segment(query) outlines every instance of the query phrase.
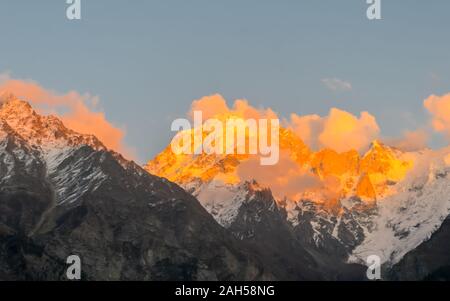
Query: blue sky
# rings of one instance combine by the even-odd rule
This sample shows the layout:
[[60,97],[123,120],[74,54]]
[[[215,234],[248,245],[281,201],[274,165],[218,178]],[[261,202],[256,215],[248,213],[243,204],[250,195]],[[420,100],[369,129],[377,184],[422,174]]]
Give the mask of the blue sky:
[[[192,101],[206,95],[220,93],[230,102],[236,98],[246,98],[254,106],[270,107],[286,118],[293,112],[301,115],[314,113],[325,115],[332,106],[357,114],[365,109],[376,117],[384,135],[396,136],[406,129],[416,129],[429,120],[421,102],[431,94],[450,93],[450,2],[446,0],[382,0],[382,21],[367,21],[365,0],[334,1],[330,0],[176,0],[82,0],[82,21],[67,21],[65,0],[0,0],[0,72],[9,72],[15,78],[35,80],[45,87],[64,93],[73,89],[83,93],[88,92],[99,96],[103,110],[110,121],[127,129],[126,143],[136,148],[140,162],[148,160],[167,145],[171,136],[170,125],[173,119],[185,116]],[[336,91],[328,89],[322,80],[338,78],[351,84],[352,90]]]

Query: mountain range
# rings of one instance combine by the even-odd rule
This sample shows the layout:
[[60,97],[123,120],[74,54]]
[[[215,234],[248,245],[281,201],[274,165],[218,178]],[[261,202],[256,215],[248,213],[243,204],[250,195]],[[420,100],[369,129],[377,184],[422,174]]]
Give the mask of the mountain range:
[[301,179],[314,184],[303,189],[283,190],[276,187],[276,178],[272,184],[258,181],[256,168],[254,174],[245,172],[252,163],[253,157],[240,155],[175,155],[168,147],[143,167],[110,150],[94,136],[77,133],[67,128],[57,117],[39,114],[26,102],[6,93],[0,101],[0,280],[65,280],[66,257],[77,254],[82,260],[82,278],[86,280],[366,280],[366,258],[371,255],[380,256],[384,280],[450,279],[450,149],[403,152],[377,141],[363,154],[353,151],[339,153],[329,149],[311,150],[289,129],[280,129],[280,146],[284,157],[302,173]]

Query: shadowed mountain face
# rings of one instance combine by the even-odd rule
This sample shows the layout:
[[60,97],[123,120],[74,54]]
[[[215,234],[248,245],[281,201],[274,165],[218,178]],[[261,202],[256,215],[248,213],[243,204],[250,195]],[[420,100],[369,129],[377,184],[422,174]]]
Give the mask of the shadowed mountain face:
[[446,281],[450,280],[450,216],[443,223],[440,229],[435,232],[431,238],[406,255],[398,264],[394,266],[387,276],[394,280],[404,280],[409,281],[419,279],[423,279],[433,281]]
[[[327,249],[317,247],[312,239],[313,235],[309,230],[298,227],[293,227],[286,219],[287,212],[278,206],[270,190],[261,188],[255,182],[251,183],[247,182],[241,187],[245,197],[234,219],[227,228],[236,237],[242,241],[247,243],[260,252],[265,255],[264,262],[287,271],[295,276],[296,280],[324,279],[329,280],[363,280],[366,270],[363,265],[345,263],[345,251],[342,245],[329,239],[326,242]],[[314,278],[303,278],[302,271],[306,268],[312,271],[317,270],[321,273]],[[327,252],[333,245],[337,249]]]

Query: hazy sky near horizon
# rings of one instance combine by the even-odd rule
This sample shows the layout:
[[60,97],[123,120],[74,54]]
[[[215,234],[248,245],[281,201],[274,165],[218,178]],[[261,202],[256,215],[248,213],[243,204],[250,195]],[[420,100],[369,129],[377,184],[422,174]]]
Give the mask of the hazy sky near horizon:
[[376,117],[384,136],[399,136],[403,130],[420,128],[430,120],[422,102],[431,94],[442,95],[450,92],[450,0],[382,0],[382,21],[369,21],[366,17],[366,0],[219,0],[82,0],[82,21],[66,20],[66,0],[0,0],[0,73],[9,73],[12,78],[35,80],[44,87],[63,93],[74,90],[99,96],[101,106],[109,121],[126,128],[126,143],[136,149],[140,163],[150,159],[167,145],[173,134],[169,129],[173,119],[185,116],[193,100],[215,93],[223,94],[230,106],[235,98],[246,98],[253,106],[270,107],[282,117],[289,117],[290,113],[326,115],[332,106],[360,115],[360,111],[368,111]]

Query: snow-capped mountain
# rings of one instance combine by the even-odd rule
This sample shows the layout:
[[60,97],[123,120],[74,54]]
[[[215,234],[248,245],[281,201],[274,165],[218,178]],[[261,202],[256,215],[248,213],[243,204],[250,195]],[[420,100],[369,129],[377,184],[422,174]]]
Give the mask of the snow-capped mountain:
[[263,184],[250,177],[243,177],[240,169],[253,159],[244,155],[174,155],[169,147],[143,168],[108,149],[94,136],[77,133],[67,128],[57,117],[38,114],[29,104],[10,95],[4,95],[0,101],[0,279],[60,279],[64,277],[65,259],[74,253],[83,258],[84,279],[126,280],[256,280],[268,279],[287,280],[338,280],[365,279],[365,262],[368,255],[379,255],[382,261],[386,279],[448,279],[449,253],[450,175],[450,148],[437,151],[402,152],[375,141],[363,156],[355,151],[340,153],[327,149],[312,151],[289,129],[281,129],[280,146],[290,165],[314,180],[314,185],[299,190],[294,194],[272,189],[279,179]]
[[[362,155],[355,151],[340,153],[327,149],[312,151],[288,129],[280,129],[280,150],[287,152],[292,160],[302,168],[314,174],[323,184],[319,188],[299,190],[295,198],[285,195],[272,195],[270,184],[262,185],[248,179],[240,179],[239,169],[251,156],[217,155],[173,155],[170,146],[144,167],[150,172],[178,183],[197,198],[205,208],[221,225],[230,230],[241,240],[252,240],[254,236],[262,235],[264,241],[264,232],[270,232],[271,225],[266,221],[264,227],[255,227],[262,221],[261,217],[271,211],[283,218],[302,248],[319,257],[328,256],[335,257],[335,262],[364,264],[369,255],[378,255],[386,269],[391,269],[407,254],[431,238],[450,214],[450,148],[437,151],[403,152],[374,140],[370,149]],[[267,206],[259,206],[259,210],[249,210],[250,204],[272,200]],[[266,191],[266,197],[258,197],[254,191]]]
[[[69,158],[77,159],[77,153],[86,146],[96,151],[107,151],[106,147],[95,137],[91,135],[82,135],[66,128],[60,120],[54,116],[42,116],[36,113],[28,103],[20,100],[13,95],[4,95],[0,111],[0,121],[10,128],[9,137],[15,136],[27,150],[35,154],[36,158],[15,158],[5,153],[3,162],[8,166],[8,170],[13,170],[16,159],[25,159],[25,165],[35,161],[40,162],[47,175],[54,185],[56,204],[73,201],[79,198],[81,193],[93,190],[104,181],[105,176],[97,166],[90,169],[83,169],[83,158],[63,167],[63,161]],[[7,180],[10,175],[6,175],[1,181]],[[25,157],[27,152],[22,152]]]
[[393,186],[396,192],[377,201],[377,213],[371,220],[374,227],[371,231],[366,231],[364,241],[354,250],[350,261],[364,258],[370,254],[378,254],[384,263],[395,264],[401,260],[403,256],[431,237],[433,233],[439,229],[444,221],[450,214],[450,165],[448,161],[450,149],[444,149],[439,151],[426,150],[416,153],[404,154],[411,157],[415,165],[413,169],[406,175],[405,179]]
[[[133,162],[126,161],[120,155],[109,150],[93,136],[79,134],[65,127],[59,118],[37,114],[29,104],[8,94],[0,100],[0,280],[50,280],[65,279],[66,257],[77,254],[82,260],[82,279],[87,280],[259,280],[292,277],[263,263],[263,256],[239,241],[217,224],[196,200],[177,185],[149,174]],[[309,275],[310,271],[304,271],[304,275]]]

